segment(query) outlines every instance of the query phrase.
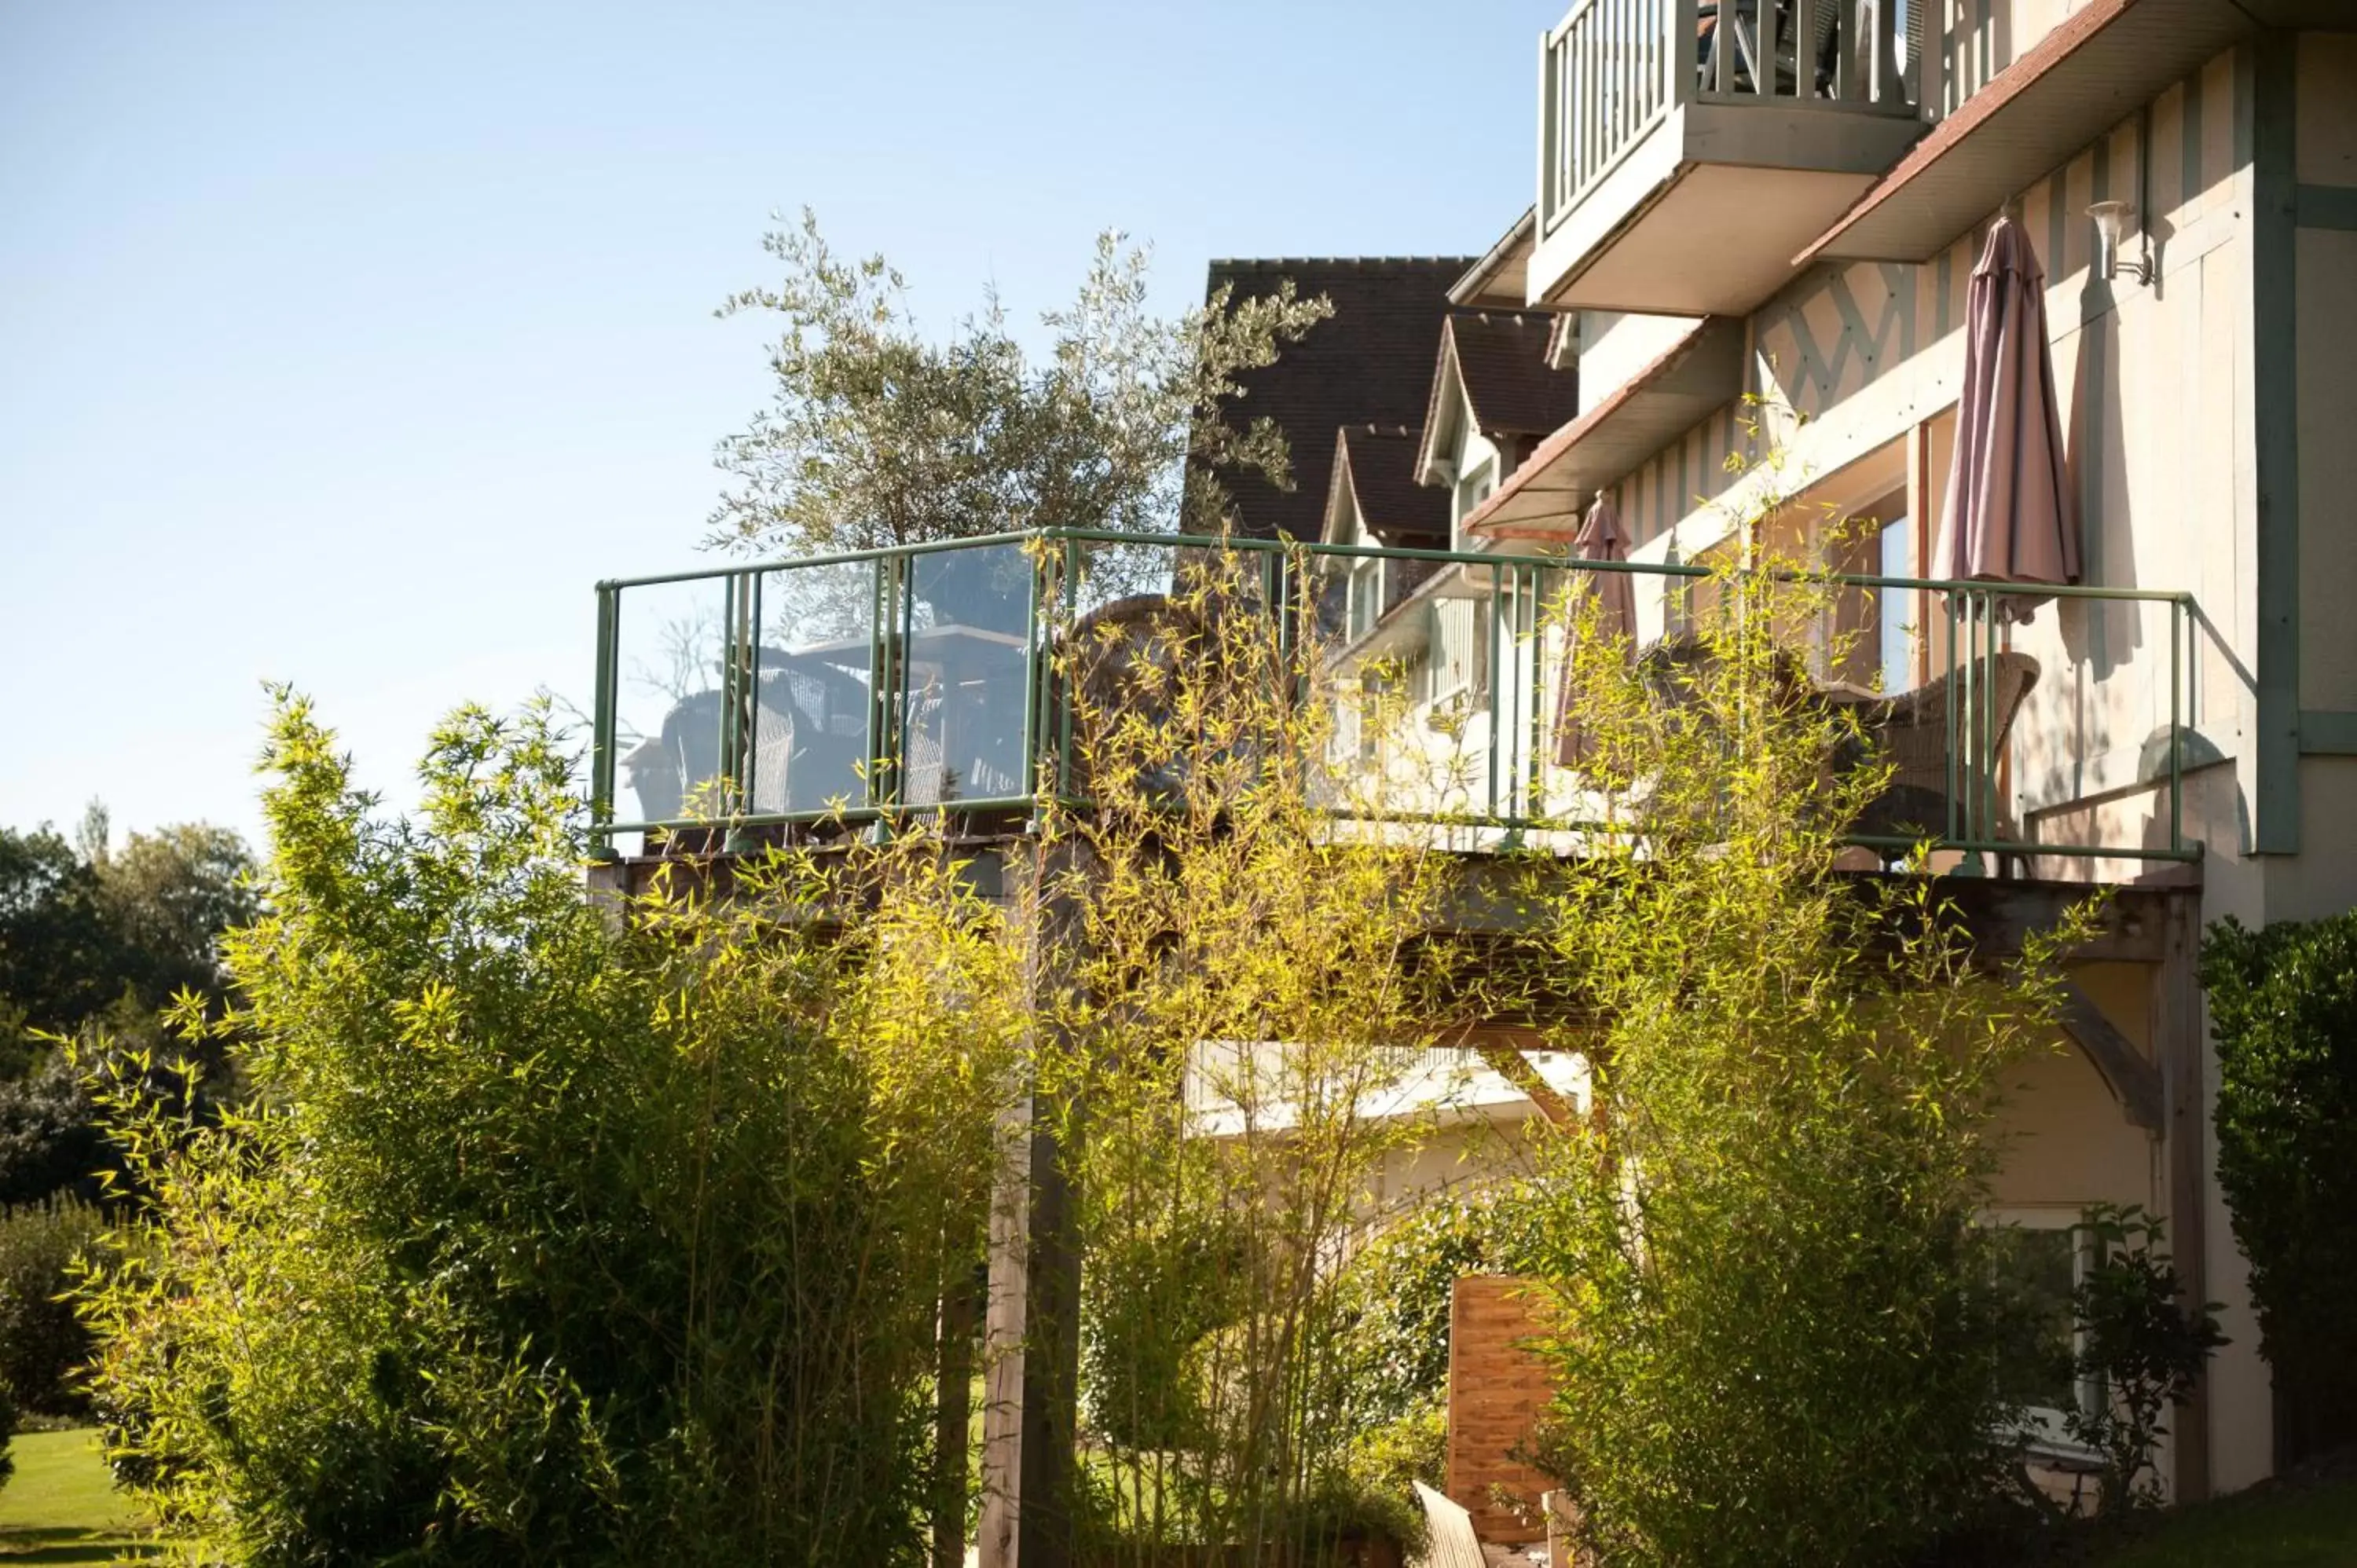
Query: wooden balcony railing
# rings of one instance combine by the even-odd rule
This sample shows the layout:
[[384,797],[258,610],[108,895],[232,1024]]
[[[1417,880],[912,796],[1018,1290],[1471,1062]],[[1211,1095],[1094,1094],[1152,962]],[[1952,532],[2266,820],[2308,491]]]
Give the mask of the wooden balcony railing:
[[1922,102],[1941,102],[1936,81],[1928,84],[1921,42],[1922,0],[1577,0],[1565,20],[1542,42],[1540,220],[1542,235],[1549,231],[1663,121],[1677,111],[1693,104],[1772,105],[1909,118]]

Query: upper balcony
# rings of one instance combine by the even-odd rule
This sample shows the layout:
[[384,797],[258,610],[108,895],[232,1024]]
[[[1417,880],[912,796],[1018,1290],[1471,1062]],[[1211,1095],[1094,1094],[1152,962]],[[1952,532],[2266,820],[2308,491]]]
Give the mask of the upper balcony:
[[[1270,618],[1324,713],[1338,815],[1381,820],[1468,854],[1534,846],[1577,855],[1595,827],[1587,776],[1561,761],[1565,643],[1560,611],[1569,570],[1631,575],[1636,649],[1674,667],[1691,654],[1725,585],[1706,564],[1611,563],[1442,551],[1047,531],[600,584],[591,786],[593,839],[602,852],[702,853],[920,816],[949,818],[963,835],[1015,836],[1050,807],[1086,810],[1067,655],[1154,625],[1172,580],[1232,550],[1236,583],[1220,602]],[[2064,586],[2032,627],[2008,627],[1995,615],[2005,585],[1830,573],[1824,626],[1785,629],[1817,700],[1851,705],[1894,772],[1848,834],[1868,863],[1908,860],[1926,840],[1939,847],[1932,868],[1976,864],[2060,878],[2118,880],[2152,863],[2195,860],[2200,849],[2184,819],[2185,739],[2198,717],[2194,609],[2188,595],[2160,590]],[[1333,579],[1365,563],[1413,564],[1428,575],[1415,594],[1361,638],[1313,613]],[[2126,772],[2093,766],[2126,737],[2134,760]],[[2086,654],[2086,628],[2105,626],[2101,663]]]
[[1539,189],[1525,294],[1533,306],[1691,316],[1745,314],[1760,305],[1792,274],[1792,258],[1846,210],[1927,128],[1921,104],[1940,102],[1938,49],[1926,55],[1918,43],[1923,0],[1579,0],[1542,44]]

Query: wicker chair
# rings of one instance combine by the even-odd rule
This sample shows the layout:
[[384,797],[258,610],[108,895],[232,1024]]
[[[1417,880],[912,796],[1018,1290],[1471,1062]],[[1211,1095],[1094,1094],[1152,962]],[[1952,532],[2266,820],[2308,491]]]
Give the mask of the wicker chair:
[[[1969,711],[1957,714],[1960,755],[1953,777],[1963,798],[1955,802],[1960,814],[1993,783],[1976,764],[1976,758],[2003,757],[2014,718],[2040,676],[2039,662],[2026,654],[2004,650],[1907,693],[1858,704],[1862,726],[1895,771],[1888,787],[1862,811],[1855,829],[1864,834],[1905,838],[1945,833],[1950,818],[1949,716],[1951,703],[1970,675],[1975,692],[1986,690],[1994,734],[1986,746],[1976,743],[1977,716]],[[2000,800],[1998,818],[1974,835],[2009,839],[2018,836]]]

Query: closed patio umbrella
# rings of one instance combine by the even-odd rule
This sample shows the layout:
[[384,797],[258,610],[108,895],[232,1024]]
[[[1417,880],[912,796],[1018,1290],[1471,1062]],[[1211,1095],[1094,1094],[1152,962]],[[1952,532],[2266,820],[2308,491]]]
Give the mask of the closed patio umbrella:
[[[2042,293],[2043,272],[2021,225],[2002,216],[1991,230],[1969,284],[1964,369],[1953,463],[1935,559],[1941,577],[2034,585],[2075,584],[2081,574],[2079,542],[2072,512]],[[1998,614],[2007,620],[2026,621],[2043,596],[2031,593],[1999,598]]]
[[[1589,625],[1595,636],[1619,639],[1632,652],[1635,619],[1633,582],[1629,572],[1574,572],[1566,602],[1576,627],[1582,601],[1592,599],[1596,607]],[[1615,508],[1608,496],[1597,496],[1573,543],[1577,559],[1604,563],[1627,561],[1627,539]],[[1566,644],[1566,678],[1561,684],[1556,726],[1558,763],[1576,768],[1585,759],[1588,748],[1575,710],[1573,683],[1568,678],[1571,648]]]

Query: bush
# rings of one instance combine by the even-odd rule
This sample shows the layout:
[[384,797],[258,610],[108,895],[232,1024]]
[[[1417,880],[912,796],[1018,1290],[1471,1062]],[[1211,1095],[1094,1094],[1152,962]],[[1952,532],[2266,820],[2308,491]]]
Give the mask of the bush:
[[1617,832],[1571,872],[1534,874],[1545,947],[1537,967],[1554,999],[1585,1007],[1597,1113],[1541,1145],[1542,1268],[1558,1329],[1544,1346],[1559,1385],[1539,1455],[1577,1503],[1587,1546],[1615,1565],[1884,1564],[1907,1562],[1980,1521],[2007,1480],[2011,1416],[1991,1377],[2013,1316],[1991,1282],[1988,1232],[1976,1226],[1999,1154],[1991,1122],[2013,1063],[2055,1038],[2056,956],[2084,925],[2074,919],[2005,972],[1984,972],[1928,878],[1862,887],[1836,875],[1841,833],[1888,779],[1879,768],[1828,768],[1865,738],[1788,675],[1806,657],[1775,632],[1823,624],[1824,607],[1809,582],[1726,575],[1695,591],[1707,606],[1696,660],[1670,702],[1590,620],[1577,628],[1574,669],[1593,795]]
[[2250,1270],[2265,1354],[2274,1369],[2277,1403],[2277,1466],[2357,1438],[2357,1337],[2348,1333],[2349,1303],[2357,1297],[2357,911],[2310,924],[2279,923],[2254,932],[2228,918],[2210,929],[2200,964],[2221,1067],[2215,1121],[2220,1177]]
[[94,1174],[109,1154],[74,1067],[62,1053],[43,1046],[25,1075],[0,1081],[0,1206],[27,1204],[61,1191],[78,1190],[84,1196],[96,1196]]
[[5,1380],[0,1380],[0,1487],[4,1487],[13,1475],[14,1464],[12,1446],[18,1422],[18,1412],[11,1391]]
[[[1351,1431],[1370,1434],[1386,1432],[1445,1400],[1454,1282],[1468,1274],[1523,1273],[1543,1255],[1534,1228],[1540,1217],[1530,1194],[1510,1187],[1484,1192],[1458,1192],[1422,1203],[1389,1226],[1351,1260],[1344,1273],[1340,1326],[1341,1410]],[[1416,1477],[1437,1484],[1437,1469]]]
[[2097,1252],[2096,1261],[2073,1292],[2073,1317],[2083,1328],[2083,1342],[2072,1359],[2075,1377],[2097,1382],[2104,1394],[2093,1409],[2073,1408],[2064,1415],[2067,1432],[2103,1457],[2100,1506],[2105,1514],[2161,1502],[2158,1476],[2147,1477],[2169,1409],[2185,1404],[2209,1356],[2225,1341],[2212,1315],[2215,1304],[2190,1306],[2183,1302],[2179,1278],[2163,1250],[2165,1225],[2137,1207],[2096,1206],[2085,1219]]
[[77,1379],[91,1352],[91,1337],[68,1297],[81,1264],[96,1262],[105,1224],[95,1208],[63,1197],[0,1212],[0,1382],[8,1383],[19,1402],[29,1411],[52,1417],[88,1414],[88,1398]]
[[855,862],[892,888],[821,931],[786,917],[815,907],[816,872],[793,856],[741,867],[732,903],[667,890],[614,923],[582,894],[566,782],[573,766],[539,714],[513,726],[464,713],[436,737],[422,822],[380,821],[303,703],[288,702],[274,730],[270,914],[229,945],[243,1004],[227,1018],[257,1090],[252,1110],[211,1120],[159,1111],[135,1056],[99,1093],[150,1198],[145,1244],[128,1246],[88,1293],[102,1343],[94,1390],[128,1474],[156,1507],[242,1564],[435,1559],[499,1564],[907,1561],[917,1552],[927,1501],[937,1301],[980,1258],[1016,960],[939,850],[914,832]]

